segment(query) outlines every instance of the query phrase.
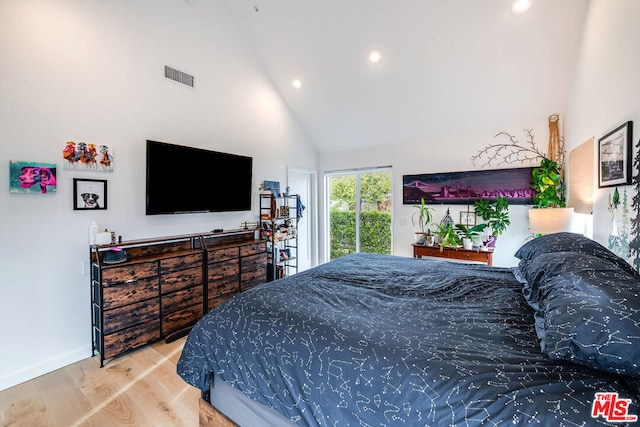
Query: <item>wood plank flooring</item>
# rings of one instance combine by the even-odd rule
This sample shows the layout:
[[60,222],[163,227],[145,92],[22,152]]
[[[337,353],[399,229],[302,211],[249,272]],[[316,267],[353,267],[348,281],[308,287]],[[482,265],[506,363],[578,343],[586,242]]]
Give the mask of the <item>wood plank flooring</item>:
[[161,342],[131,352],[107,362],[104,367],[100,369],[98,357],[89,358],[0,392],[0,425],[5,427],[136,426],[188,427],[198,425],[198,406],[199,390],[186,384],[176,373],[176,367],[185,339],[183,338],[168,344]]

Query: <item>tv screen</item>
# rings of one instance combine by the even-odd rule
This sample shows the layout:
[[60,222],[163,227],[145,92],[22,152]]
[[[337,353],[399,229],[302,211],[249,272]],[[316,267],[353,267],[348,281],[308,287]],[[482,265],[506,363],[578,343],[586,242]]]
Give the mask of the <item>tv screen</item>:
[[252,189],[252,157],[243,156],[155,141],[147,140],[146,155],[146,215],[206,212],[241,211],[251,209]]

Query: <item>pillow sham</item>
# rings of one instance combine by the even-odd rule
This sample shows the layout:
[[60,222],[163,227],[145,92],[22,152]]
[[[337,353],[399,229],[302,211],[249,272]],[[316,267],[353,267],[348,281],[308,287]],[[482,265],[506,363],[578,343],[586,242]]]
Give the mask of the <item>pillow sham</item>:
[[592,255],[572,252],[553,252],[539,255],[531,260],[521,262],[518,268],[528,282],[529,292],[525,297],[536,313],[536,330],[541,341],[541,349],[551,359],[569,361],[609,372],[640,378],[640,280],[610,261]]
[[587,254],[608,260],[633,275],[640,277],[640,274],[626,261],[599,243],[579,233],[563,232],[559,232],[540,236],[529,241],[524,244],[515,252],[514,256],[519,259],[524,260],[530,260],[542,254],[554,252],[574,252]]

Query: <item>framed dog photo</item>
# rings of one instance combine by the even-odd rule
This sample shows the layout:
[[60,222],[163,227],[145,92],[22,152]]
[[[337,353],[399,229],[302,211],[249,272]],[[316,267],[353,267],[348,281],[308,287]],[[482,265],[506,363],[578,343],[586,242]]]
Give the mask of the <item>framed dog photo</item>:
[[73,181],[73,206],[74,210],[88,210],[98,209],[107,210],[107,181],[105,180],[74,178]]

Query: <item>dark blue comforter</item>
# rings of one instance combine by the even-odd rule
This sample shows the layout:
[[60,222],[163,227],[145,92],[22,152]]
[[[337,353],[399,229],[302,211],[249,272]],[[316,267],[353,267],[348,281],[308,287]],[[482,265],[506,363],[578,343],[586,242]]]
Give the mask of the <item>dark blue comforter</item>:
[[637,397],[620,377],[570,363],[549,360],[542,352],[534,327],[533,313],[522,296],[522,284],[515,279],[511,269],[369,254],[347,256],[293,276],[257,287],[236,297],[207,314],[191,331],[178,364],[178,373],[191,385],[206,391],[212,371],[256,401],[273,408],[300,425],[340,426],[457,425],[514,425],[567,426],[605,424],[603,418],[590,417],[594,393],[617,391],[621,397],[633,399],[629,414],[640,414]]

